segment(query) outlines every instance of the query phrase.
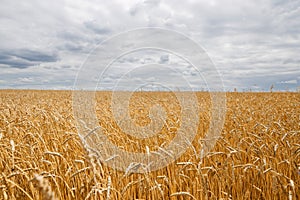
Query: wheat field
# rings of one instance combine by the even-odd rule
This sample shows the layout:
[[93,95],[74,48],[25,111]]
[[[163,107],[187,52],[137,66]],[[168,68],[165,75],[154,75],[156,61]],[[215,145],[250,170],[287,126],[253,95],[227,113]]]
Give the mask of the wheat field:
[[[211,116],[211,104],[209,92],[197,92],[199,108],[200,106],[198,132],[192,147],[188,149],[180,158],[166,167],[152,172],[140,174],[126,173],[112,169],[104,164],[85,149],[77,133],[76,124],[72,110],[72,91],[7,90],[1,90],[0,95],[0,199],[175,199],[300,199],[300,93],[287,92],[249,93],[226,93],[227,112],[221,135],[213,149],[202,161],[197,153],[200,149],[196,142],[202,139],[209,127]],[[110,106],[111,92],[98,92],[96,111],[100,125],[113,143],[128,151],[144,151],[147,145],[154,151],[158,144],[171,141],[180,125],[180,106],[174,95],[168,92],[137,92],[131,97],[130,116],[140,125],[146,125],[150,119],[147,114],[152,104],[159,103],[166,111],[167,120],[155,139],[140,141],[122,131],[114,120]]]

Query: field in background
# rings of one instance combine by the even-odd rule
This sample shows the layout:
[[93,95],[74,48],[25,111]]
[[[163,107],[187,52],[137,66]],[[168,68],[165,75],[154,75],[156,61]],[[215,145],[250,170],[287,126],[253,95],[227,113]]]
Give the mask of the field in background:
[[[227,111],[225,124],[220,138],[212,151],[201,161],[196,153],[200,150],[198,142],[209,128],[211,106],[209,93],[197,93],[200,108],[198,134],[194,142],[194,148],[189,149],[182,157],[167,167],[157,171],[146,174],[127,174],[113,170],[98,162],[96,158],[87,154],[76,132],[75,121],[72,114],[72,91],[25,91],[3,90],[0,93],[0,199],[157,199],[300,199],[300,93],[227,93]],[[171,140],[180,124],[180,107],[175,97],[171,93],[161,92],[150,93],[142,92],[135,94],[132,98],[130,114],[139,125],[146,125],[150,120],[147,116],[148,109],[154,103],[159,103],[166,109],[167,115],[166,123],[156,139],[152,141],[145,140],[140,142],[122,132],[114,121],[109,104],[111,99],[109,92],[98,92],[97,97],[97,111],[99,122],[112,142],[128,151],[145,151],[145,146],[150,144],[153,151],[160,144]]]

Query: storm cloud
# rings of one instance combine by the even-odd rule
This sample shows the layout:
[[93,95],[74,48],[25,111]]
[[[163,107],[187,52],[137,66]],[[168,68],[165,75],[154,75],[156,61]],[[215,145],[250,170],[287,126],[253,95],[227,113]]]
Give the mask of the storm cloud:
[[15,68],[21,68],[19,69],[26,68],[32,66],[37,65],[41,63],[55,62],[59,60],[58,55],[57,55],[53,53],[49,53],[36,51],[25,49],[22,49],[18,50],[7,50],[0,52],[0,64],[9,66]]

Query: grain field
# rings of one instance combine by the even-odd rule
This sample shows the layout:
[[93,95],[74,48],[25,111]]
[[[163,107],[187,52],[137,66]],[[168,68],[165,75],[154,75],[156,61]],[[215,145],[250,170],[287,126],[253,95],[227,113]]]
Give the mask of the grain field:
[[[209,92],[197,92],[199,108],[199,122],[198,131],[192,147],[188,149],[180,158],[166,167],[155,171],[143,174],[124,173],[108,167],[87,151],[78,136],[72,109],[72,91],[6,90],[1,90],[0,95],[0,199],[129,199],[197,199],[300,199],[300,93],[290,92],[248,93],[226,93],[227,112],[221,135],[211,152],[201,161],[198,154],[200,150],[198,143],[208,130],[211,117],[211,104]],[[148,116],[149,108],[154,104],[160,104],[166,111],[166,120],[157,137],[140,141],[123,131],[114,120],[110,105],[111,99],[111,92],[98,92],[96,96],[97,100],[96,111],[101,127],[112,142],[127,151],[138,152],[144,152],[148,148],[155,151],[157,146],[165,142],[170,142],[181,124],[180,112],[181,108],[174,95],[169,92],[137,92],[132,96],[130,106],[130,116],[141,126],[145,125],[151,121]]]

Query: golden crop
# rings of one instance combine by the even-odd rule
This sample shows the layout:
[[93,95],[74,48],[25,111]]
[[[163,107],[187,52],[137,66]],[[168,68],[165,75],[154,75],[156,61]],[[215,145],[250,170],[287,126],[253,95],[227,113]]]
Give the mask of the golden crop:
[[[198,199],[300,199],[300,94],[291,92],[275,93],[227,93],[227,110],[225,124],[220,138],[210,153],[201,161],[199,157],[200,148],[199,144],[209,127],[211,116],[211,105],[209,93],[201,92],[197,93],[198,101],[200,107],[198,132],[193,144],[193,148],[188,149],[178,160],[163,169],[145,174],[127,174],[108,167],[91,155],[85,149],[78,136],[72,111],[72,91],[25,91],[3,90],[0,93],[0,199]],[[100,124],[112,142],[127,151],[144,152],[147,147],[154,151],[160,145],[164,142],[169,143],[181,124],[180,105],[172,93],[162,92],[138,92],[131,97],[130,115],[138,125],[145,125],[151,121],[147,114],[151,106],[158,103],[166,110],[166,122],[157,136],[140,141],[122,131],[114,120],[110,106],[111,92],[98,92],[96,111]]]

